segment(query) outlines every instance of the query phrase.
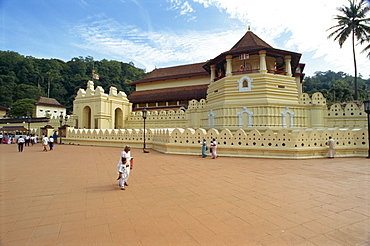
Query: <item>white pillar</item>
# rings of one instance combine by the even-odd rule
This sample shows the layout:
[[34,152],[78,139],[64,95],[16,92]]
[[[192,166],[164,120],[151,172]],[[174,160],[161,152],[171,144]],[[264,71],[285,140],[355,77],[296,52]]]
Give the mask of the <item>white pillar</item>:
[[210,67],[211,71],[211,76],[210,81],[213,82],[215,78],[215,65],[211,65]]
[[226,72],[226,76],[232,76],[232,57],[233,56],[230,55],[226,56],[227,65]]
[[291,56],[285,56],[285,71],[287,74],[285,75],[289,76],[292,76],[291,61]]
[[266,58],[266,52],[265,50],[261,50],[260,52],[259,50],[260,64],[260,73],[267,73]]

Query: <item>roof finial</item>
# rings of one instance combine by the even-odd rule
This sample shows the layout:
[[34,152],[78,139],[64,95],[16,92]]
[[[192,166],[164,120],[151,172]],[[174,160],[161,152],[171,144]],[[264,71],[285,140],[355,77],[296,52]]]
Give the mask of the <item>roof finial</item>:
[[248,27],[248,31],[250,31],[250,24]]

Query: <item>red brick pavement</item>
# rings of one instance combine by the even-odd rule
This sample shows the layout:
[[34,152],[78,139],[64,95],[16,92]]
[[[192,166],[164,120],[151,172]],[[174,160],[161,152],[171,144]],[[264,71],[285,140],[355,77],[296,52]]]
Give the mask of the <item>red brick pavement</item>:
[[116,167],[122,148],[61,145],[57,145],[53,151],[43,152],[39,143],[19,154],[15,145],[0,145],[1,192],[0,197],[0,244],[4,246],[23,245],[163,245],[267,245],[310,245],[327,246],[370,245],[369,232],[369,216],[370,160],[365,158],[314,159],[304,160],[260,159],[220,157],[216,159],[182,155],[166,155],[152,150],[146,154],[140,149],[133,149],[132,153],[135,158],[135,165],[129,180],[129,187],[123,192],[118,186]]

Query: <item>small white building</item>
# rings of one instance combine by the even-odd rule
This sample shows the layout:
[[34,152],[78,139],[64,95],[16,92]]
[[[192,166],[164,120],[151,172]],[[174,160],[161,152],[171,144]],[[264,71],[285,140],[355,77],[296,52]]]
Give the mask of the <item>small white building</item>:
[[61,113],[64,117],[66,114],[66,110],[67,106],[65,106],[61,105],[55,98],[40,97],[35,104],[35,111],[33,115],[33,117],[45,117],[56,118],[60,117]]

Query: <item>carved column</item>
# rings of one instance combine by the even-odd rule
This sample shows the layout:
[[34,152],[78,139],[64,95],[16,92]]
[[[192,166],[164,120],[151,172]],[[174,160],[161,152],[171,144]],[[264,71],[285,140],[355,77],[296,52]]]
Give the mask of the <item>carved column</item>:
[[211,71],[211,76],[210,81],[213,82],[215,78],[215,65],[211,65],[210,67]]
[[230,55],[226,56],[227,65],[226,70],[226,76],[232,76],[232,57],[233,56]]
[[291,61],[291,56],[285,56],[285,71],[287,74],[285,75],[289,76],[292,76]]
[[266,57],[266,52],[265,50],[261,50],[260,52],[259,50],[260,64],[260,73],[267,73]]

